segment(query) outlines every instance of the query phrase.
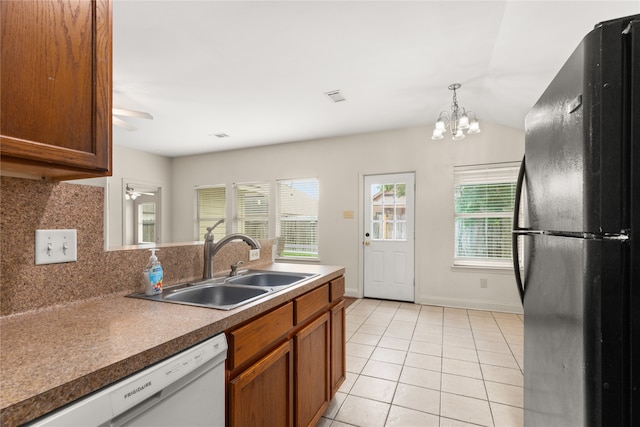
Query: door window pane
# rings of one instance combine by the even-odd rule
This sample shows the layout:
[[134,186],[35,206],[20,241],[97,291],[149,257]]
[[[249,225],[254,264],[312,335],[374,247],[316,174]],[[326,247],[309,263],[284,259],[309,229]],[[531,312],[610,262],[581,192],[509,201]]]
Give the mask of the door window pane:
[[374,240],[406,240],[406,196],[405,192],[406,188],[406,183],[398,183],[394,184],[373,184],[371,188],[371,235]]
[[381,240],[382,238],[382,225],[381,221],[374,221],[372,224],[372,239],[377,240]]
[[396,224],[396,238],[399,240],[407,240],[406,229],[406,221],[397,221]]

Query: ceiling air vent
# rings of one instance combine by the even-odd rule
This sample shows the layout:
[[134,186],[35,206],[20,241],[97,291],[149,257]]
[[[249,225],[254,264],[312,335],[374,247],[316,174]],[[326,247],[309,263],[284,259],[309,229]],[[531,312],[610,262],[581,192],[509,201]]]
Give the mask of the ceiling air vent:
[[325,92],[325,95],[335,103],[339,102],[344,101],[347,99],[341,94],[340,90],[332,90],[334,91]]

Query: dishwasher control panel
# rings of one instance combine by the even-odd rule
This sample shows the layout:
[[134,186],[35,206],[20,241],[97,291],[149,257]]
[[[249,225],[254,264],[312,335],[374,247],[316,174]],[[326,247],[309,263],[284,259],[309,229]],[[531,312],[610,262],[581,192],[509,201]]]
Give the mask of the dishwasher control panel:
[[214,358],[222,352],[226,352],[227,346],[225,336],[222,334],[195,346],[154,366],[150,367],[128,379],[122,381],[122,385],[118,385],[109,394],[113,415],[117,415],[157,394],[171,384],[197,368],[204,363]]

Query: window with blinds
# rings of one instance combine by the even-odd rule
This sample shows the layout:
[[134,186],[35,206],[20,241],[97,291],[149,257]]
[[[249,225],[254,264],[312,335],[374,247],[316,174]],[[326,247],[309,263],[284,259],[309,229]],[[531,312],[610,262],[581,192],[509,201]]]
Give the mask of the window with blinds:
[[297,180],[277,180],[278,209],[277,222],[277,230],[279,237],[277,256],[283,258],[318,259],[318,209],[319,191],[317,179],[301,179]]
[[455,232],[455,244],[454,265],[488,267],[512,267],[511,242],[511,234],[518,164],[511,163],[468,167],[454,167]]
[[246,234],[257,239],[264,239],[269,238],[269,200],[270,184],[266,182],[259,183],[237,184],[234,185],[235,208],[233,230],[240,233]]
[[[195,239],[203,242],[207,227],[213,226],[217,221],[226,217],[226,187],[223,185],[200,187],[196,188],[196,202],[197,206],[196,211],[197,212],[195,230],[196,235]],[[226,235],[226,228],[223,223],[215,229],[214,234],[215,240],[218,240]]]

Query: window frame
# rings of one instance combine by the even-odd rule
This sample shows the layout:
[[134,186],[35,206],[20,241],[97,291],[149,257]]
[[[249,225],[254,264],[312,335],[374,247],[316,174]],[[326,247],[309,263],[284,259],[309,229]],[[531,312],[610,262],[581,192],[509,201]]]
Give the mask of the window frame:
[[468,166],[454,166],[453,198],[453,236],[454,240],[453,257],[453,267],[493,269],[504,270],[513,269],[513,263],[512,256],[505,258],[490,257],[486,258],[478,257],[462,257],[457,254],[457,243],[459,239],[458,224],[458,218],[503,218],[508,219],[508,230],[504,230],[504,238],[511,243],[511,225],[513,221],[513,210],[506,212],[456,213],[457,187],[461,185],[483,185],[506,184],[513,185],[514,191],[519,168],[519,162],[506,162]]
[[199,185],[194,187],[194,235],[196,241],[204,241],[204,233],[199,232],[201,222],[206,221],[212,225],[221,218],[215,217],[203,219],[200,215],[200,190],[212,188],[224,188],[225,218],[232,218],[224,223],[224,234],[216,233],[216,241],[230,233],[239,232],[239,220],[247,220],[238,214],[238,189],[247,186],[257,185],[269,188],[264,193],[268,203],[267,215],[259,219],[266,221],[267,236],[251,236],[258,239],[274,239],[278,243],[282,227],[280,214],[281,204],[279,193],[280,184],[285,182],[306,181],[315,181],[318,194],[315,219],[316,225],[315,237],[317,248],[316,256],[282,256],[277,248],[275,248],[274,259],[280,260],[293,261],[320,262],[319,229],[319,203],[320,181],[317,177],[310,178],[278,179],[266,181],[259,181],[209,185]]

